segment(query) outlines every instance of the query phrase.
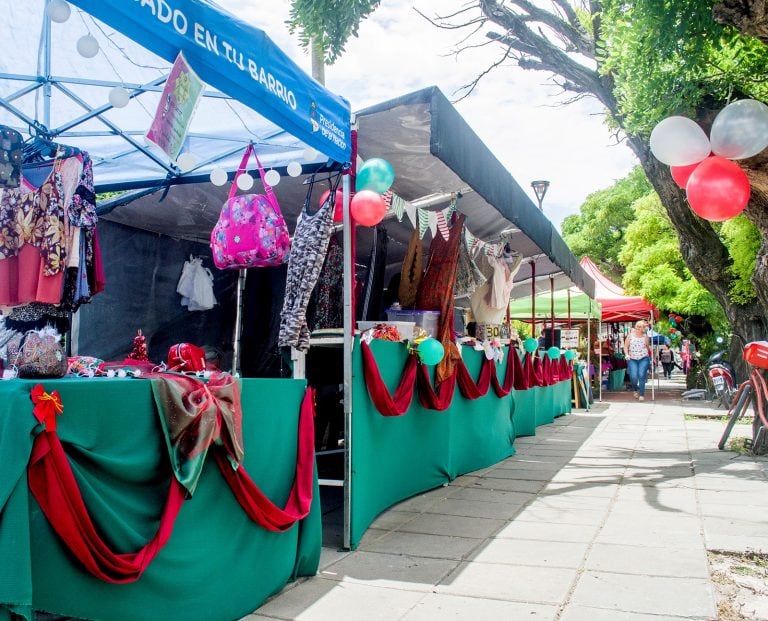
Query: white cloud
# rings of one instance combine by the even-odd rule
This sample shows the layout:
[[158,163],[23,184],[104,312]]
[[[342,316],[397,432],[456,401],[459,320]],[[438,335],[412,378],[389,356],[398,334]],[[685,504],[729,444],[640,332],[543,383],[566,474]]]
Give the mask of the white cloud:
[[[552,182],[544,201],[544,212],[558,227],[565,216],[576,212],[589,193],[609,186],[616,180],[627,174],[636,161],[627,146],[617,145],[602,121],[600,105],[593,99],[563,106],[546,74],[505,66],[495,70],[485,77],[472,95],[456,103],[457,109],[535,202],[530,186],[532,179],[547,179]],[[342,58],[326,71],[327,87],[350,101],[354,110],[436,84],[451,99],[456,99],[456,91],[501,55],[498,46],[487,46],[455,56],[452,52],[462,36],[462,32],[441,30],[431,25],[415,12],[414,5],[428,15],[433,15],[436,3],[425,0],[384,0],[379,8],[360,26],[359,37],[350,40]],[[304,69],[309,71],[309,57],[298,46],[296,37],[288,34],[286,23],[290,3],[270,3],[270,12],[245,0],[219,0],[222,6],[261,28]],[[439,12],[448,13],[460,7],[462,0],[445,0],[439,3]]]

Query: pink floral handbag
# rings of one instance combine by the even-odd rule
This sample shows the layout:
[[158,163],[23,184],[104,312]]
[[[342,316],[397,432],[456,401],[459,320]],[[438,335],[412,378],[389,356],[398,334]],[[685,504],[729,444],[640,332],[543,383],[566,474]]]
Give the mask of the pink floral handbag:
[[[239,269],[280,265],[286,258],[290,249],[290,235],[272,188],[264,179],[265,173],[252,144],[249,144],[236,174],[227,200],[224,204],[218,220],[211,233],[211,246],[214,263],[218,269]],[[251,153],[255,155],[264,189],[265,194],[247,194],[236,196],[237,178],[245,172],[247,163]]]

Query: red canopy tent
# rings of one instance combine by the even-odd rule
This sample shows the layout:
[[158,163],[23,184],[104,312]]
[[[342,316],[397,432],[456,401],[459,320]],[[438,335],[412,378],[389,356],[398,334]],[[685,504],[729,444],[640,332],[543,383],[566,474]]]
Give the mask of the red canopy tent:
[[589,257],[585,256],[580,261],[580,265],[595,282],[595,298],[602,306],[602,312],[601,321],[606,322],[628,322],[643,319],[648,319],[652,313],[655,318],[659,312],[655,307],[640,296],[625,296],[623,288],[609,280]]

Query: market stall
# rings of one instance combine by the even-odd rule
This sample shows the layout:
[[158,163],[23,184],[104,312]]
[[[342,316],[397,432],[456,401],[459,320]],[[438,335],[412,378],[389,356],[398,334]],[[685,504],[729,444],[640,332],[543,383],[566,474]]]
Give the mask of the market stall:
[[[0,382],[0,450],[4,475],[0,479],[0,557],[7,560],[0,569],[0,618],[31,618],[34,610],[88,618],[131,619],[145,618],[226,619],[247,615],[292,578],[316,573],[321,545],[320,511],[313,443],[313,394],[303,379],[233,379],[155,376],[110,378],[16,379]],[[350,160],[349,105],[308,77],[260,31],[204,0],[188,0],[181,9],[162,3],[75,0],[71,3],[42,1],[6,6],[4,68],[0,75],[0,123],[24,135],[56,184],[53,196],[93,207],[95,191],[165,186],[230,168],[250,141],[258,142],[266,166],[296,162],[304,171]],[[175,114],[164,86],[175,76],[174,99],[189,101],[195,75],[209,87],[189,112],[195,119],[180,136],[181,153],[163,153],[146,145],[142,136],[153,121],[151,110]],[[68,345],[76,351],[79,331],[125,354],[127,338],[137,332],[112,308],[112,318],[101,324],[86,312],[64,317],[72,329]],[[170,427],[183,419],[166,414],[173,403],[200,407],[189,419],[202,429],[206,444],[177,448]],[[65,158],[80,162],[80,187],[72,194],[58,186]],[[130,244],[103,247],[126,274],[137,268]],[[3,305],[29,306],[26,287],[5,291]],[[157,391],[168,382],[178,384],[185,401]],[[107,291],[115,291],[116,271],[106,269]],[[107,326],[121,322],[121,338],[113,342]],[[232,277],[220,279],[218,292],[235,289]],[[174,75],[182,51],[187,70]],[[186,477],[188,463],[194,463],[194,484]],[[86,237],[88,253],[97,252],[91,238]],[[175,214],[178,229],[184,226],[183,214]],[[214,317],[196,328],[220,324]],[[146,295],[137,305],[149,306]]]

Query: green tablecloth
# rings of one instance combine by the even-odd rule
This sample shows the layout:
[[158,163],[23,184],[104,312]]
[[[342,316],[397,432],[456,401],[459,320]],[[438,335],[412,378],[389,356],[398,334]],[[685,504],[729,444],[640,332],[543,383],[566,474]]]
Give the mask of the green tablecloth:
[[[416,494],[449,482],[459,475],[486,467],[514,454],[515,427],[512,418],[512,394],[499,399],[491,389],[487,395],[473,401],[463,399],[457,387],[451,407],[443,412],[422,409],[416,394],[410,409],[401,417],[383,417],[371,402],[364,380],[359,342],[355,343],[353,362],[352,477],[351,482],[351,546],[355,548],[367,528],[380,512],[396,503]],[[392,394],[400,378],[407,354],[405,345],[374,340],[371,346],[384,381]],[[466,346],[463,351],[464,360],[472,377],[476,379],[479,373],[482,354]],[[503,381],[504,364],[497,368],[499,380]]]
[[553,387],[555,396],[554,400],[555,408],[555,417],[571,413],[572,409],[572,380],[568,379],[557,383]]
[[514,409],[513,419],[515,424],[516,437],[531,436],[536,436],[536,410],[537,406],[536,399],[537,392],[531,388],[527,390],[513,390],[512,395],[513,397]]
[[[120,621],[148,619],[221,620],[238,618],[252,611],[295,576],[316,573],[321,547],[321,522],[317,484],[311,513],[303,522],[284,533],[271,533],[254,524],[243,512],[213,463],[206,463],[194,497],[184,503],[170,539],[138,582],[125,585],[108,584],[86,573],[61,544],[27,490],[25,469],[32,443],[34,422],[29,392],[36,381],[15,380],[0,383],[0,619],[13,618],[12,611],[29,619],[33,608],[64,615]],[[65,408],[57,427],[93,520],[106,540],[119,551],[132,551],[142,546],[155,532],[171,474],[158,416],[154,409],[149,382],[135,379],[42,380],[47,391],[59,390]],[[242,391],[245,466],[252,477],[271,500],[282,506],[292,484],[295,468],[298,415],[305,384],[301,380],[243,380]]]

